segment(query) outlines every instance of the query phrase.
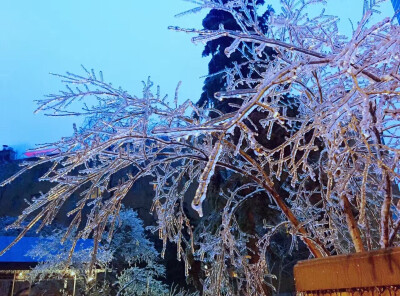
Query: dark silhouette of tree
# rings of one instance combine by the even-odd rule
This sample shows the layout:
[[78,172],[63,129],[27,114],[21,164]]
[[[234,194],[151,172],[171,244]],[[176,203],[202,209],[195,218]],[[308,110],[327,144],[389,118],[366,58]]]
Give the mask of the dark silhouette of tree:
[[[216,109],[225,113],[232,111],[232,107],[229,106],[227,102],[222,102],[215,98],[215,93],[226,90],[226,84],[225,69],[230,69],[236,64],[241,64],[247,61],[246,59],[240,52],[236,51],[228,57],[225,53],[225,49],[232,44],[233,39],[229,37],[221,37],[207,42],[202,53],[203,57],[212,56],[212,57],[208,65],[208,76],[205,80],[202,94],[197,104],[201,106],[205,105]],[[226,30],[240,31],[240,27],[230,13],[216,9],[212,9],[203,20],[203,27],[207,30],[217,30],[222,24]],[[258,18],[261,29],[266,33],[267,27],[266,22],[272,10],[272,6],[268,6],[267,10],[260,16]],[[265,48],[262,58],[266,59],[266,55],[271,57],[273,52],[271,48]],[[259,0],[256,4],[260,6],[265,4],[265,0]],[[239,99],[234,101],[235,104],[240,103]],[[243,71],[248,73],[249,69]],[[229,2],[224,0],[223,3]],[[233,103],[230,99],[229,103]]]
[[[246,54],[236,51],[228,56],[225,51],[232,44],[233,39],[229,37],[222,37],[207,42],[202,53],[203,57],[212,56],[208,66],[208,75],[204,82],[203,91],[197,105],[211,107],[223,113],[233,112],[236,108],[231,104],[241,105],[241,99],[219,100],[214,94],[226,90],[227,79],[225,70],[235,67],[235,65],[245,65],[247,61]],[[262,228],[263,220],[267,219],[271,222],[273,220],[279,220],[279,213],[268,209],[269,202],[262,193],[259,196],[252,199],[251,204],[245,203],[242,211],[237,218],[244,231],[250,235],[247,246],[254,251],[254,256],[251,256],[250,262],[255,264],[259,261],[256,235],[262,235],[263,230]],[[217,30],[222,24],[225,29],[235,31],[240,31],[241,29],[234,18],[230,13],[216,9],[212,9],[203,20],[203,28],[206,30]],[[239,187],[242,183],[240,179],[235,176],[228,176],[220,174],[215,174],[211,183],[215,190],[210,191],[211,195],[209,199],[213,204],[210,208],[211,212],[208,217],[213,217],[213,213],[222,210],[224,206],[223,204],[218,205],[218,192],[222,187],[231,188]],[[267,140],[267,129],[262,129],[260,125],[259,130],[263,130],[259,137],[266,139],[260,141],[264,146],[274,148],[283,141],[274,136]],[[272,6],[268,6],[266,10],[262,15],[257,17],[261,29],[265,34],[268,29],[267,24],[268,18],[273,10]],[[260,55],[260,58],[264,60],[273,59],[274,52],[270,47],[266,47]],[[282,138],[288,133],[276,126],[274,135],[275,134]],[[192,277],[199,277],[198,268],[194,268],[197,264],[194,262],[192,266],[193,272],[191,272]],[[282,234],[277,236],[279,241],[282,242],[289,239],[288,235]],[[265,113],[255,112],[251,117],[258,117],[258,119],[265,117]],[[241,70],[245,75],[249,75],[250,67],[242,66]],[[271,249],[271,258],[276,261],[279,254]],[[265,4],[265,0],[259,0],[256,4],[260,6]],[[266,285],[263,288],[265,294],[270,294]],[[259,78],[256,72],[253,72],[254,78]],[[278,182],[278,189],[282,182]],[[198,278],[193,280],[198,283]],[[282,270],[276,270],[278,274]],[[259,122],[259,120],[255,120],[252,122]],[[202,288],[199,284],[197,288]],[[226,4],[227,0],[222,1]]]

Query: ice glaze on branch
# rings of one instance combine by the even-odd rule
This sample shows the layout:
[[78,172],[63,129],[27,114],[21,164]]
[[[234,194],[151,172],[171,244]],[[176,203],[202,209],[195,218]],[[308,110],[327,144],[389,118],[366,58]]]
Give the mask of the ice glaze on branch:
[[[400,142],[400,28],[387,19],[370,26],[367,21],[373,10],[368,10],[349,40],[339,34],[337,24],[338,18],[321,14],[311,18],[307,13],[309,6],[325,2],[321,0],[282,0],[282,13],[274,14],[266,21],[268,29],[261,30],[258,21],[256,0],[198,0],[196,11],[204,8],[219,9],[232,14],[240,30],[227,30],[221,25],[218,30],[182,30],[197,35],[193,41],[206,42],[227,36],[233,42],[222,52],[228,56],[239,53],[246,60],[218,73],[226,76],[226,89],[217,92],[215,97],[229,105],[229,114],[209,107],[200,107],[190,101],[170,104],[158,89],[153,94],[153,83],[149,80],[144,84],[142,97],[132,96],[122,89],[113,87],[93,71],[86,71],[84,76],[68,73],[62,77],[68,89],[39,102],[39,110],[50,111],[54,115],[86,115],[85,125],[68,138],[64,138],[51,146],[61,152],[25,165],[21,172],[0,184],[5,186],[28,169],[46,163],[52,165],[42,178],[55,184],[54,188],[33,201],[13,226],[17,227],[26,219],[34,217],[29,227],[38,222],[51,223],[61,206],[69,201],[71,194],[78,194],[79,200],[70,214],[73,218],[68,234],[79,228],[78,237],[97,237],[118,214],[126,194],[139,179],[150,176],[155,193],[153,207],[159,222],[153,230],[159,232],[165,248],[168,240],[177,244],[178,258],[185,261],[187,275],[190,267],[189,253],[210,265],[204,285],[204,295],[217,295],[223,286],[229,295],[262,295],[267,270],[266,245],[275,231],[269,227],[251,250],[247,244],[251,235],[244,232],[236,217],[241,209],[238,205],[260,194],[271,199],[270,207],[283,213],[278,225],[288,225],[288,233],[301,238],[315,257],[400,245],[399,232],[399,218]],[[213,174],[229,179],[233,174],[240,175],[239,181],[212,198],[222,204],[223,210],[215,215],[202,207],[212,192],[208,192]],[[184,205],[189,197],[194,209],[203,217],[198,229],[192,230],[192,217]],[[71,106],[83,100],[95,104],[79,112]],[[83,219],[84,208],[89,211],[88,220]],[[193,187],[197,189],[194,196],[189,196]],[[266,53],[266,48],[271,48],[272,56]],[[254,255],[257,261],[247,260]]]

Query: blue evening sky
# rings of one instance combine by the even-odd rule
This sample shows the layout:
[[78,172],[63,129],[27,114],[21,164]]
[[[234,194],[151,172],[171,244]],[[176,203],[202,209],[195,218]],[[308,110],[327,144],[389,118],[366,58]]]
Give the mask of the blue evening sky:
[[[113,0],[61,0],[57,1],[45,0],[16,0],[2,1],[0,16],[0,143],[12,146],[21,153],[37,144],[55,141],[61,137],[72,134],[72,124],[77,118],[53,118],[33,113],[36,106],[33,100],[43,98],[43,95],[56,92],[64,87],[57,78],[50,76],[48,72],[61,73],[69,72],[83,73],[79,65],[103,71],[105,80],[121,86],[134,94],[141,94],[141,80],[145,80],[150,75],[155,83],[159,84],[164,92],[173,97],[175,88],[179,80],[183,81],[180,94],[181,100],[191,99],[195,101],[199,98],[203,82],[200,77],[207,73],[208,59],[201,58],[202,44],[195,45],[190,42],[190,35],[166,30],[169,25],[200,28],[206,12],[174,19],[174,15],[193,7],[191,3],[180,0]],[[349,17],[356,23],[361,16],[363,0],[328,0],[327,13],[341,16],[342,22],[341,28],[345,33],[350,33]],[[393,10],[389,1],[381,5],[384,16],[393,16]],[[271,0],[271,4],[276,7],[277,0]]]

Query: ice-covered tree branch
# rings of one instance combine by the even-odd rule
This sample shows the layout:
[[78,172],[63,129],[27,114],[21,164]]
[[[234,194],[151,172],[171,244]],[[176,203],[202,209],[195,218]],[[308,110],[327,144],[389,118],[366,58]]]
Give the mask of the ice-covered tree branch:
[[[172,28],[194,34],[193,42],[209,42],[218,38],[228,38],[233,43],[223,51],[228,56],[238,52],[245,60],[222,72],[226,80],[226,88],[216,93],[215,98],[225,102],[231,111],[224,113],[210,106],[199,106],[189,101],[180,104],[163,97],[150,80],[144,83],[143,94],[138,98],[103,81],[103,74],[85,70],[84,76],[68,73],[62,77],[68,89],[39,102],[39,109],[56,115],[82,115],[86,117],[85,125],[79,129],[75,127],[74,135],[50,145],[60,153],[26,164],[20,173],[1,183],[4,187],[29,168],[47,162],[53,165],[41,179],[55,184],[51,190],[32,202],[14,226],[29,218],[28,229],[40,220],[45,224],[51,223],[60,208],[75,193],[81,198],[69,215],[74,216],[68,233],[80,228],[77,238],[100,237],[112,217],[117,216],[127,193],[138,180],[144,177],[151,177],[155,194],[153,208],[158,218],[157,230],[164,243],[164,252],[168,240],[177,243],[178,258],[186,262],[186,275],[190,267],[189,252],[211,265],[204,289],[206,295],[217,295],[224,286],[230,294],[263,295],[267,266],[265,244],[275,232],[265,233],[251,248],[247,243],[251,238],[234,219],[241,208],[239,204],[261,194],[272,201],[270,207],[280,211],[282,221],[294,237],[300,237],[315,257],[400,245],[399,232],[400,128],[400,28],[387,18],[371,26],[368,21],[376,6],[373,2],[349,39],[339,34],[336,17],[320,14],[312,18],[307,13],[308,7],[325,2],[321,0],[282,0],[282,12],[265,16],[267,27],[261,28],[256,1],[198,0],[196,9],[218,9],[231,14],[237,25],[238,30],[229,30],[220,25],[218,30],[199,30]],[[221,189],[221,195],[210,196],[211,181],[221,173],[241,175],[237,188]],[[206,223],[210,210],[204,206],[209,198],[216,199],[224,205],[217,224],[208,229]],[[204,225],[200,234],[193,230],[193,217],[183,205],[189,202],[202,218]],[[85,221],[82,212],[86,207],[91,210]],[[76,111],[75,104],[85,102],[82,110]]]

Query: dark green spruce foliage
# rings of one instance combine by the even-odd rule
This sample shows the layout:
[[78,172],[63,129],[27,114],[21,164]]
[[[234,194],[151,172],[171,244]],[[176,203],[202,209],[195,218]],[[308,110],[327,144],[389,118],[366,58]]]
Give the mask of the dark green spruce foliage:
[[[203,52],[203,57],[212,56],[208,66],[208,76],[205,80],[202,94],[200,99],[197,104],[201,106],[211,106],[225,113],[232,111],[231,107],[228,106],[227,102],[219,102],[214,96],[215,93],[226,89],[226,80],[224,77],[224,70],[233,67],[234,63],[241,64],[247,60],[237,51],[233,53],[230,57],[227,57],[224,52],[225,48],[231,45],[233,39],[229,37],[223,37],[207,42],[207,43]],[[220,24],[223,24],[226,29],[233,30],[238,30],[240,29],[232,15],[227,12],[212,9],[203,21],[203,27],[207,30],[218,30]],[[266,11],[259,19],[261,29],[265,31],[267,30],[266,22],[270,13],[273,9],[270,6]],[[272,55],[272,49],[266,49],[264,55]],[[264,0],[260,0],[256,2],[259,5],[263,5],[265,1]],[[228,100],[232,103],[239,103],[232,100]],[[226,4],[227,0],[222,1]]]

